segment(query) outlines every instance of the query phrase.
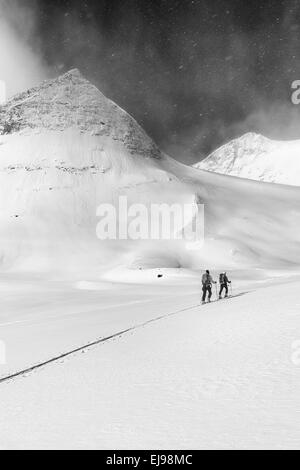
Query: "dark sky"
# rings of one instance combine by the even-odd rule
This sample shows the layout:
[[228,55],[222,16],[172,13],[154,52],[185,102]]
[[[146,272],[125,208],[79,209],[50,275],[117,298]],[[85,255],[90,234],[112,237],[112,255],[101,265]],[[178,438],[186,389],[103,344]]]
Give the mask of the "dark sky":
[[216,147],[234,137],[253,130],[274,138],[300,138],[300,107],[291,104],[291,83],[300,78],[300,2],[295,0],[129,0],[22,0],[35,10],[35,32],[28,40],[35,44],[54,76],[76,66],[108,96],[133,115],[162,148],[178,159],[190,163],[197,161]]

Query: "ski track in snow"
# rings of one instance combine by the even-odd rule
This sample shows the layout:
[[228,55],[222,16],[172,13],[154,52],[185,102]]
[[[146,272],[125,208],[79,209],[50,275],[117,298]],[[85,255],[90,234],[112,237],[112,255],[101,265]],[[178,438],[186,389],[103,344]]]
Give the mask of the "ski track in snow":
[[300,336],[300,320],[298,299],[299,281],[276,286],[270,286],[230,300],[195,309],[170,314],[163,322],[155,320],[147,322],[147,328],[133,329],[126,334],[80,352],[12,381],[0,385],[0,411],[2,418],[0,429],[0,447],[5,448],[143,449],[147,448],[170,449],[253,449],[299,449],[300,435],[299,399],[300,368],[292,362],[293,344]]
[[[184,296],[186,290],[182,292],[174,286],[125,286],[119,285],[111,287],[109,283],[80,283],[78,288],[71,287],[64,283],[54,285],[50,283],[25,281],[19,280],[12,285],[8,282],[3,284],[1,289],[0,340],[6,344],[8,362],[0,367],[0,379],[22,370],[29,369],[33,364],[46,362],[53,358],[84,345],[92,343],[99,338],[105,338],[173,311],[188,307],[194,299],[199,301],[198,288],[191,287],[191,298],[188,303]],[[10,318],[16,318],[12,321],[3,321]],[[160,301],[158,305],[156,300],[159,295]],[[176,308],[174,308],[174,299],[176,299]],[[82,289],[85,285],[89,290]],[[8,291],[4,291],[7,285]]]
[[[124,335],[138,329],[143,328],[152,323],[166,319],[172,316],[198,308],[208,306],[216,302],[220,302],[222,300],[228,301],[246,294],[248,292],[242,292],[235,295],[231,295],[225,299],[218,299],[208,302],[204,305],[199,304],[195,305],[151,319],[141,324],[138,324],[132,327],[109,336],[95,340],[85,345],[78,347],[75,349],[61,354],[41,363],[34,365],[5,377],[0,377],[0,384],[14,379],[29,373],[70,356],[82,351],[85,351],[95,346],[119,337],[120,338]],[[152,302],[149,300],[147,301],[134,301],[122,304],[118,304],[106,307],[102,310],[107,310],[118,307],[125,307],[129,305]],[[32,320],[25,320],[23,321],[17,321],[8,323],[0,324],[0,326],[11,326],[17,324],[32,322]],[[51,317],[51,320],[62,317],[61,316],[57,316],[55,317]],[[70,317],[70,314],[66,315]]]
[[[122,336],[128,333],[144,327],[150,324],[170,317],[171,316],[200,307],[200,303],[196,305],[192,306],[154,318],[145,322],[141,324],[138,324],[133,327],[116,333],[107,337],[101,338],[90,343],[79,347],[71,351],[69,351],[46,361],[29,367],[27,369],[20,371],[8,376],[1,378],[0,376],[0,384],[14,379],[29,373],[70,356],[71,356],[79,352],[87,350],[95,346],[100,344]],[[135,301],[125,304],[119,304],[118,306],[125,307],[132,304],[141,303],[147,303],[147,301]],[[23,322],[15,322],[15,324],[19,323]],[[112,306],[108,308],[114,308]]]

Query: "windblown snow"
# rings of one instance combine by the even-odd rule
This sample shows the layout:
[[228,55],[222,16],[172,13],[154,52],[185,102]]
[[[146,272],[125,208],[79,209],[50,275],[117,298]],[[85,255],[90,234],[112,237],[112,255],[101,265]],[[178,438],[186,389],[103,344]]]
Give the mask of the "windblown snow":
[[210,155],[204,160],[195,165],[195,168],[227,175],[235,176],[259,181],[289,185],[300,186],[300,141],[276,141],[254,133],[248,133],[241,137],[232,141],[218,149]]
[[[10,100],[0,111],[1,136],[0,143],[0,262],[3,269],[17,269],[37,271],[61,270],[75,272],[79,264],[87,270],[97,270],[119,265],[139,267],[200,267],[208,262],[215,267],[232,266],[272,267],[298,264],[300,259],[299,238],[297,233],[300,217],[300,201],[298,188],[274,187],[199,171],[180,164],[160,151],[132,117],[104,96],[75,69],[57,79],[49,81]],[[116,203],[120,195],[127,196],[129,203],[200,203],[205,205],[205,226],[206,238],[204,246],[192,254],[184,243],[164,245],[160,242],[103,242],[96,238],[97,208],[102,203]],[[158,265],[153,266],[153,258]]]

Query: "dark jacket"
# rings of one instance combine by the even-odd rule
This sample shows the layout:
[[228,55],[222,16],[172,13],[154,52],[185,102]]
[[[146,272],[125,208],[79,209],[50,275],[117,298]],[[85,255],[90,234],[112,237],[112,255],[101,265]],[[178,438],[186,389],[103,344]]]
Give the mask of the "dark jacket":
[[202,276],[202,283],[203,287],[211,287],[213,282],[213,279],[211,275],[206,273]]
[[231,280],[230,282],[226,274],[222,273],[224,274],[220,274],[220,279],[219,281],[221,285],[228,285],[226,284],[231,283]]

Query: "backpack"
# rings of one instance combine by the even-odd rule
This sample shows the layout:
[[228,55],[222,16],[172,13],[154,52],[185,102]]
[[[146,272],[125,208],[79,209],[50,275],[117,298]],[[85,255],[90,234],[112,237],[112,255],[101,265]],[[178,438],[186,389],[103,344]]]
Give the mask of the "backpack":
[[221,273],[223,274],[220,274],[219,281],[220,284],[225,284],[225,274]]
[[203,285],[206,287],[210,286],[211,284],[211,278],[209,274],[204,274],[202,280]]

